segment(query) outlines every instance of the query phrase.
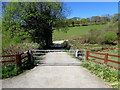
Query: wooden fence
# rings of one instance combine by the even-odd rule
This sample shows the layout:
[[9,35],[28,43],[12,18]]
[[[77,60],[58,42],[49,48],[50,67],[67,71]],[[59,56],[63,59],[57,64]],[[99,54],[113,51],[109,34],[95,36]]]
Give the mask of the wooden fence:
[[[120,56],[118,55],[114,55],[106,53],[102,53],[96,52],[86,51],[86,56],[85,57],[87,61],[91,61],[97,63],[108,66],[109,67],[110,67],[120,70],[120,68],[115,66],[117,66],[119,66],[120,62],[119,60],[117,61],[111,60],[110,61],[109,56],[114,57],[116,57],[120,59]],[[26,65],[30,65],[28,66],[30,67],[34,66],[33,54],[32,53],[29,49],[28,51],[18,54],[14,55],[6,55],[0,56],[0,57],[4,57],[2,58],[7,57],[15,57],[15,60],[12,60],[0,61],[0,63],[12,62],[16,62],[16,66],[22,68],[20,67],[24,67]],[[109,65],[108,62],[116,63],[118,65],[114,66],[113,65]],[[92,58],[101,60],[104,62],[100,62],[96,60],[90,59],[88,58]],[[104,58],[100,57],[97,57],[97,55],[102,55],[103,57]],[[90,55],[91,54],[96,54],[96,56]],[[26,64],[25,63],[26,61],[28,63]],[[23,62],[24,64],[23,66],[22,66]],[[26,60],[23,59],[27,58],[26,59]]]
[[[87,61],[91,61],[99,64],[108,66],[108,67],[112,67],[112,68],[120,70],[119,66],[120,62],[120,60],[119,62],[120,56],[118,55],[114,55],[106,53],[102,53],[96,52],[86,51],[86,59]],[[113,57],[117,57],[118,59],[118,61],[111,60],[110,61],[109,56]],[[93,54],[102,55],[103,57],[103,58],[91,55],[89,54]],[[103,60],[103,62],[100,62],[96,60],[89,59],[90,57],[96,59]],[[116,62],[116,66],[110,65],[108,63],[108,62],[112,62],[114,65]]]
[[23,63],[26,63],[26,61],[28,66],[29,64],[29,67],[32,67],[34,62],[31,51],[29,50],[27,51],[19,54],[11,55],[6,55],[0,56],[2,58],[3,58],[7,57],[5,58],[10,57],[8,58],[13,57],[16,59],[12,60],[6,60],[2,61],[4,60],[0,61],[0,63],[14,62],[16,63],[16,66],[22,69],[23,69],[24,66],[27,66]]

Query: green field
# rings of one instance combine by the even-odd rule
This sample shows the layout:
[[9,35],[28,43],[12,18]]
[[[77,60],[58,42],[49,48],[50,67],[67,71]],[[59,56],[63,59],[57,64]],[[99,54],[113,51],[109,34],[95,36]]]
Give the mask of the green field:
[[55,30],[53,33],[53,41],[62,40],[64,40],[76,38],[81,37],[79,36],[83,35],[89,31],[89,30],[94,29],[101,29],[105,27],[105,25],[93,25],[89,26],[85,26],[73,27],[69,27],[67,33],[66,33],[62,31]]

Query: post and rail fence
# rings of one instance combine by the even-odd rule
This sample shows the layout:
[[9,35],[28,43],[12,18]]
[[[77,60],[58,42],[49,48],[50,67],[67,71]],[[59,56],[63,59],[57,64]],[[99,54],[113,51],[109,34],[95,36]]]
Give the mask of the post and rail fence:
[[[29,64],[29,67],[33,67],[34,65],[34,61],[35,61],[33,57],[34,57],[34,54],[46,54],[41,52],[43,51],[44,53],[44,51],[51,52],[57,52],[62,51],[60,52],[68,51],[68,53],[72,51],[73,52],[69,54],[74,54],[76,58],[77,57],[84,55],[83,56],[84,60],[89,61],[90,61],[100,64],[105,65],[112,68],[120,70],[120,68],[112,65],[109,65],[108,62],[116,63],[118,66],[120,63],[119,59],[118,61],[111,60],[110,61],[109,56],[114,57],[120,58],[120,56],[118,55],[114,55],[106,53],[92,52],[89,50],[29,50],[27,51],[19,54],[13,55],[6,55],[0,56],[0,57],[4,58],[5,57],[13,57],[17,58],[14,60],[0,61],[0,63],[12,62],[16,62],[16,66],[21,68],[22,67],[22,63],[24,63],[23,61],[26,57],[25,63],[27,61],[28,63],[26,64]],[[104,57],[103,58],[91,55],[89,54],[103,55]],[[90,59],[91,58],[98,59],[103,61],[104,62],[100,62],[96,60]],[[35,51],[39,51],[42,53],[32,53]]]
[[[120,65],[120,55],[114,55],[106,53],[92,52],[89,50],[87,50],[86,53],[86,61],[91,61],[95,63],[102,64],[100,65],[105,65],[112,68],[120,70],[119,63]],[[117,57],[118,60],[117,61],[113,60],[111,60],[110,61],[109,56],[113,57]],[[103,58],[91,55],[89,54],[93,54],[102,55],[103,57]],[[104,62],[100,62],[96,60],[90,59],[89,60],[90,57],[96,59],[102,60]],[[110,63],[108,62],[112,62],[112,64],[108,64]],[[115,66],[113,64],[117,64]]]
[[[15,62],[17,67],[19,67],[20,69],[23,69],[22,67],[24,67],[24,65],[21,64],[24,64],[25,62],[27,62],[27,64],[29,64],[30,67],[32,67],[33,66],[33,57],[32,57],[32,54],[31,51],[29,50],[19,54],[15,54],[15,55],[3,55],[3,56],[0,56],[0,58],[7,58],[8,57],[10,58],[10,57],[16,58],[14,60],[6,60],[4,61],[2,60],[0,61],[0,63]],[[25,66],[26,66],[26,65]]]

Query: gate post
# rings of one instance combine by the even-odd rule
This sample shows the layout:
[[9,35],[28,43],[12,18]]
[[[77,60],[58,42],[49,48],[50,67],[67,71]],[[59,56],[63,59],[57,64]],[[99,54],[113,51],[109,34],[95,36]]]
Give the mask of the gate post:
[[30,66],[30,68],[32,68],[34,64],[33,55],[32,57],[32,53],[29,49],[28,51],[28,58]]
[[84,52],[82,56],[83,56],[83,61],[85,61],[86,57],[86,50],[82,51]]
[[21,68],[21,54],[17,54],[16,57],[16,66],[20,68]]
[[89,60],[89,57],[88,59],[90,50],[86,50],[86,59],[84,60]]
[[76,58],[78,55],[78,50],[76,50],[75,55]]
[[108,53],[105,54],[104,64],[107,65],[108,59]]

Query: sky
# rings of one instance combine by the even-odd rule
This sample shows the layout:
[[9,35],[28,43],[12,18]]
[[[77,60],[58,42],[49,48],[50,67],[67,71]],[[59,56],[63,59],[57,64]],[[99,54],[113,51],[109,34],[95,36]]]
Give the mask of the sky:
[[71,9],[71,13],[70,14],[67,18],[77,17],[84,18],[90,18],[92,16],[103,16],[107,14],[114,15],[112,14],[118,13],[118,2],[65,2],[66,6]]
[[[64,2],[69,9],[70,7],[71,12],[69,16],[67,16],[68,19],[73,17],[88,18],[92,17],[93,16],[102,16],[106,14],[108,14],[112,15],[116,13],[118,13],[118,4],[117,0],[115,1],[117,2]],[[1,12],[0,14],[0,19],[1,17]],[[10,1],[8,0],[3,0],[6,1]],[[102,0],[97,0],[100,1]],[[64,1],[66,0],[62,0]],[[69,1],[71,0],[67,0]],[[78,0],[80,1],[82,0]],[[85,1],[87,0],[85,0],[83,0]],[[103,0],[105,1],[107,0]],[[88,0],[89,1],[91,0]]]

